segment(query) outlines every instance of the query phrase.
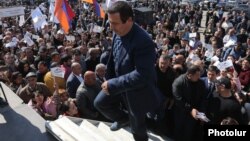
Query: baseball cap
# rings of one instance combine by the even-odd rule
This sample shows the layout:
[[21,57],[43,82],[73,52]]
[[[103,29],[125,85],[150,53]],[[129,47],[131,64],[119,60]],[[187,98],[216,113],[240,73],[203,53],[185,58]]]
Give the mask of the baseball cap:
[[32,72],[29,72],[26,76],[25,78],[28,79],[26,78],[32,77],[36,77],[37,76],[36,73]]
[[226,89],[231,89],[231,82],[229,78],[225,77],[221,78],[214,83],[221,85],[224,85]]

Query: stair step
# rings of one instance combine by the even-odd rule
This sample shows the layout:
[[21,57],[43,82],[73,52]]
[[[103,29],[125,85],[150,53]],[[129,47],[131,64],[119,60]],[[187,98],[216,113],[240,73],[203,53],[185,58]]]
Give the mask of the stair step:
[[95,137],[96,138],[101,141],[111,141],[113,140],[111,136],[104,135],[106,134],[104,133],[103,132],[103,131],[99,129],[94,125],[86,120],[83,120],[81,124],[80,123],[80,128],[84,129],[84,130],[90,134],[90,135]]
[[96,137],[95,139],[94,137],[89,135],[88,133],[83,130],[78,130],[80,129],[79,126],[74,123],[66,117],[62,117],[54,121],[47,123],[50,124],[45,126],[61,139],[67,141],[96,141]]
[[117,131],[111,131],[109,126],[108,126],[105,124],[101,122],[100,122],[98,126],[98,130],[99,129],[104,132],[106,136],[112,136],[114,141],[134,141],[132,134],[127,131],[123,129],[121,129]]

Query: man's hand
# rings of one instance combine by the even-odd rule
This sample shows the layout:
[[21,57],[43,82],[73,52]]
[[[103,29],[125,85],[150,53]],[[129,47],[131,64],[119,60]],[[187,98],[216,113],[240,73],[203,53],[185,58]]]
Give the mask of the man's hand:
[[198,110],[194,108],[193,108],[191,112],[191,116],[196,120],[198,120],[196,116],[198,112]]
[[108,86],[108,81],[104,81],[106,82],[103,82],[101,86],[102,88],[102,89],[106,95],[109,95]]

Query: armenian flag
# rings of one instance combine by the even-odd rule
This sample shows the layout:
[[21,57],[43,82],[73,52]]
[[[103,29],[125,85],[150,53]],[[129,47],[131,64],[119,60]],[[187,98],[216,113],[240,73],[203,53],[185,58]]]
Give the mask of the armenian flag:
[[54,13],[60,23],[61,26],[64,31],[64,32],[68,33],[71,25],[71,22],[75,16],[75,14],[71,8],[66,0],[55,0],[55,8]]
[[97,15],[98,16],[104,19],[105,17],[105,13],[101,6],[100,5],[97,1],[98,0],[81,0],[84,2],[89,3],[94,5],[95,11]]

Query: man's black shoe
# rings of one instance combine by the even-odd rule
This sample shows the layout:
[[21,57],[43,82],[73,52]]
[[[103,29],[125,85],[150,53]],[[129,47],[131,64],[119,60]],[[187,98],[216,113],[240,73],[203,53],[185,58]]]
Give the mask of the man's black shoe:
[[123,127],[127,126],[129,123],[129,121],[124,121],[122,122],[115,122],[111,125],[110,130],[112,131],[116,131],[122,128]]

